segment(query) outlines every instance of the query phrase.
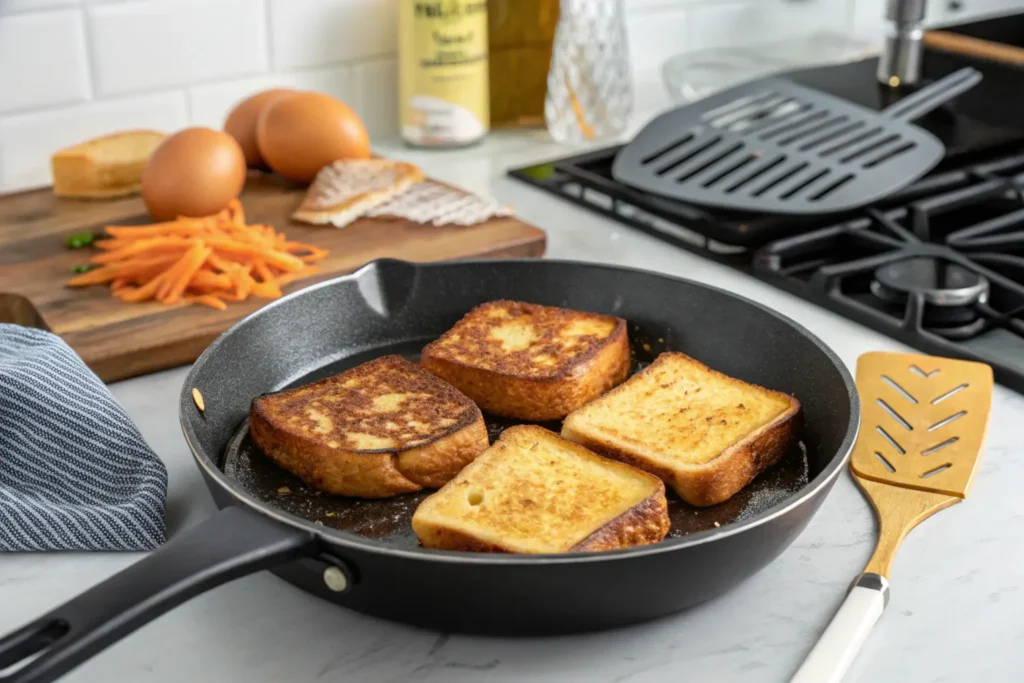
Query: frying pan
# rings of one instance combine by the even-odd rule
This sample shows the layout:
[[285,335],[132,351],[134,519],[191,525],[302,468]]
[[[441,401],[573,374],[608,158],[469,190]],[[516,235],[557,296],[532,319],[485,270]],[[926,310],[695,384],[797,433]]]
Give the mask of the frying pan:
[[[851,376],[832,351],[796,323],[758,304],[698,283],[637,270],[551,260],[463,262],[425,265],[381,259],[350,275],[313,286],[264,307],[223,334],[198,359],[181,388],[180,417],[185,439],[221,511],[118,574],[0,640],[0,671],[29,659],[0,683],[50,682],[145,623],[195,595],[243,575],[266,569],[304,590],[359,612],[445,631],[536,635],[612,628],[673,613],[723,593],[770,562],[797,536],[823,501],[849,456],[859,426],[859,404]],[[614,314],[627,319],[638,367],[664,350],[681,350],[725,373],[797,396],[806,411],[800,445],[738,495],[720,505],[698,510],[671,496],[672,533],[663,543],[609,552],[531,556],[432,551],[418,546],[408,526],[411,514],[426,492],[372,502],[318,494],[262,458],[245,435],[250,399],[260,394],[307,382],[388,352],[414,355],[478,303],[505,298]],[[206,411],[197,409],[191,389],[201,391]],[[489,419],[492,438],[508,423]]]

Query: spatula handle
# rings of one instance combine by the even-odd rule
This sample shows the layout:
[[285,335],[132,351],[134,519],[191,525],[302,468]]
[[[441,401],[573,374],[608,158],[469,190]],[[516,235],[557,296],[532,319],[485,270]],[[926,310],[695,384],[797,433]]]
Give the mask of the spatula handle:
[[863,573],[855,580],[847,597],[823,634],[792,679],[790,683],[840,683],[844,675],[888,602],[888,582],[883,576],[873,573]]
[[972,88],[982,80],[982,73],[971,67],[964,67],[942,78],[894,103],[882,111],[882,115],[887,118],[911,121],[939,107]]

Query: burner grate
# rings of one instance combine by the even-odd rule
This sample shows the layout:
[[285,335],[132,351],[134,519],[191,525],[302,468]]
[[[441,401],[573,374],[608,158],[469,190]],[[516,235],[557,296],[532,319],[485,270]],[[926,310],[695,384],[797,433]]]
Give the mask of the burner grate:
[[982,361],[992,365],[1000,382],[1024,392],[1024,155],[1014,156],[935,179],[942,190],[917,198],[904,207],[887,210],[867,209],[863,217],[770,243],[756,253],[753,262],[755,274],[928,352]]
[[810,220],[709,210],[640,192],[611,179],[611,164],[619,147],[614,147],[513,171],[509,174],[584,207],[700,255],[719,261],[931,354],[982,361],[992,366],[998,381],[1024,393],[1024,153],[930,175],[868,209]]

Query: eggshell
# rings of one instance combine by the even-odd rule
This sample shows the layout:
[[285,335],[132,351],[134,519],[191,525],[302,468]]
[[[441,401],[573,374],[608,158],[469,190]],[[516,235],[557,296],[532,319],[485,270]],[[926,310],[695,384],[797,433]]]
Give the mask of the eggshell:
[[245,158],[239,144],[228,134],[207,128],[196,127],[183,130],[167,138],[151,155],[144,166],[141,177],[142,197],[150,213],[156,220],[170,220],[180,216],[198,217],[214,214],[225,208],[241,192],[246,176]]
[[275,100],[261,111],[257,124],[257,142],[261,155],[273,171],[293,181],[304,183],[311,182],[322,167],[338,159],[353,158],[370,158],[370,140],[362,121],[348,106],[328,95],[311,92],[297,92]]
[[231,111],[224,122],[224,130],[238,142],[244,154],[247,165],[251,167],[260,167],[264,165],[256,140],[256,128],[258,118],[263,109],[280,97],[293,93],[292,89],[270,89],[255,94],[241,101]]

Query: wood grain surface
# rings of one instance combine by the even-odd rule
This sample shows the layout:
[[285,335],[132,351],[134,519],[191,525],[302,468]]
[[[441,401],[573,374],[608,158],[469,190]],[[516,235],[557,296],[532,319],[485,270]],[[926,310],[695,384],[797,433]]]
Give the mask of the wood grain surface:
[[[66,237],[82,231],[100,231],[106,225],[138,225],[152,222],[139,197],[102,201],[59,199],[47,188],[0,197],[0,321],[47,329],[61,336],[104,381],[113,381],[193,362],[212,340],[238,320],[268,302],[264,298],[230,303],[226,311],[193,305],[167,306],[154,302],[126,304],[111,296],[107,287],[66,288],[74,266],[88,261],[92,249],[70,250],[65,245]],[[419,225],[405,220],[380,218],[362,219],[342,229],[294,223],[289,217],[306,191],[274,177],[253,172],[241,197],[248,223],[269,223],[295,241],[311,243],[330,250],[329,258],[319,264],[320,273],[285,287],[285,293],[352,271],[377,258],[388,257],[418,262],[429,262],[465,258],[534,257],[543,255],[547,241],[544,232],[515,218],[497,218],[472,227]]]
[[924,32],[923,42],[925,46],[937,50],[1004,63],[1020,67],[1024,65],[1024,48],[1012,45],[977,38],[948,31],[933,30]]

